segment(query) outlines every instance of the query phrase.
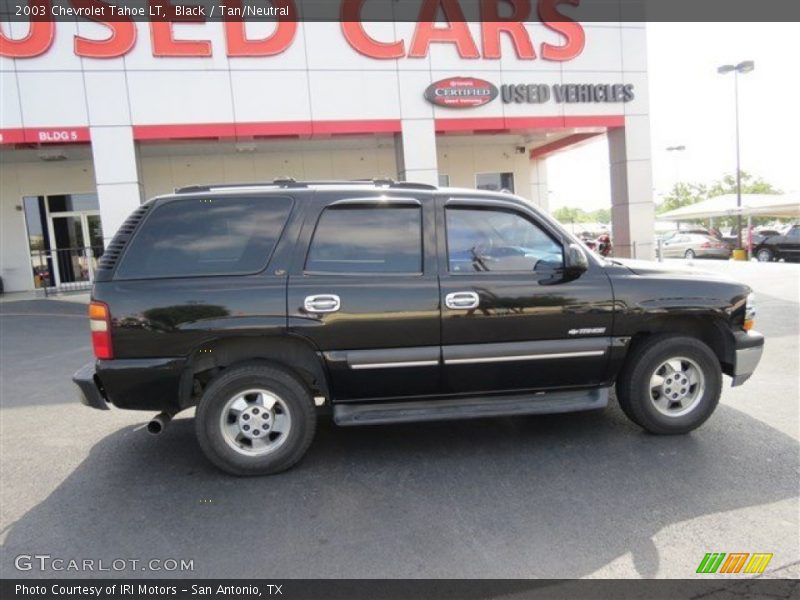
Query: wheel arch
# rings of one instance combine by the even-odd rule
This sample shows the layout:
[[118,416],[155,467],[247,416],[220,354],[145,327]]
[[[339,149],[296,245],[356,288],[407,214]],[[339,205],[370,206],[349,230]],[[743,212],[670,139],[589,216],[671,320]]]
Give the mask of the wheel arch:
[[656,335],[665,335],[684,336],[698,339],[707,345],[719,360],[723,373],[731,375],[735,361],[735,342],[732,331],[724,319],[705,316],[668,316],[648,320],[632,337],[624,361],[626,365],[635,357],[637,348]]
[[320,355],[310,342],[297,336],[227,336],[207,341],[192,352],[187,360],[181,379],[179,393],[180,408],[186,408],[197,403],[206,385],[226,368],[247,363],[260,362],[276,364],[295,373],[315,396],[321,395],[330,400],[330,389],[327,370]]

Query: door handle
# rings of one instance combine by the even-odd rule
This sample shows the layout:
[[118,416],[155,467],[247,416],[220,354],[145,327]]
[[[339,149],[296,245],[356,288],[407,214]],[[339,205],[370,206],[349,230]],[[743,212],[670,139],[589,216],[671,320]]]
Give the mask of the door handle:
[[338,295],[330,294],[307,296],[304,301],[304,308],[307,312],[316,313],[330,313],[338,311],[342,305]]
[[446,295],[445,300],[445,304],[447,308],[455,310],[467,310],[477,308],[479,305],[479,297],[477,293],[473,292],[454,292]]

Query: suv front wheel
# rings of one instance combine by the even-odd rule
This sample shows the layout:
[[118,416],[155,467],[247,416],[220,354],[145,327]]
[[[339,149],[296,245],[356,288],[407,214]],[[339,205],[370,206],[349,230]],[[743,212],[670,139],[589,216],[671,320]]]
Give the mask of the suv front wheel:
[[195,429],[200,446],[210,461],[223,470],[234,475],[255,475],[272,474],[286,470],[302,458],[313,438],[316,425],[316,415],[311,394],[303,383],[290,372],[277,366],[252,364],[227,369],[207,387],[198,406],[195,419]]
[[651,338],[638,348],[623,370],[616,386],[618,400],[622,409],[630,419],[651,433],[665,435],[686,433],[702,425],[714,411],[719,401],[722,380],[720,363],[714,353],[706,344],[695,338],[666,335],[659,335]]

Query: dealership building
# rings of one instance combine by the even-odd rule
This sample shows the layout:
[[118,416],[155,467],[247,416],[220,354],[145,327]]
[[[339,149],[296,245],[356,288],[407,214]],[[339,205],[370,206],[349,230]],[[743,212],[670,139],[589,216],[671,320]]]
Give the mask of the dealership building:
[[[50,285],[64,288],[92,279],[94,259],[130,213],[146,199],[191,184],[268,181],[275,178],[320,179],[388,178],[470,188],[507,189],[544,209],[548,208],[547,161],[550,156],[600,135],[608,140],[615,254],[651,258],[653,251],[653,210],[645,23],[531,22],[522,23],[310,22],[253,23],[100,21],[81,18],[70,22],[0,22],[0,271],[6,291],[22,291]],[[581,177],[582,164],[575,162],[574,177]]]

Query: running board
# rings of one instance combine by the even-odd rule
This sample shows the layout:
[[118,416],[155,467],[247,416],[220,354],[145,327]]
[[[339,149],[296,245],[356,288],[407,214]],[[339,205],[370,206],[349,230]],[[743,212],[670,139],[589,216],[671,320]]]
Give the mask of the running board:
[[485,397],[458,399],[413,401],[388,403],[384,402],[344,404],[333,405],[333,413],[335,424],[343,426],[463,419],[503,416],[558,413],[572,412],[604,408],[608,405],[609,388],[596,388],[591,390],[545,393],[547,394]]

